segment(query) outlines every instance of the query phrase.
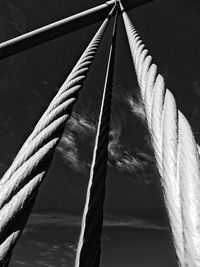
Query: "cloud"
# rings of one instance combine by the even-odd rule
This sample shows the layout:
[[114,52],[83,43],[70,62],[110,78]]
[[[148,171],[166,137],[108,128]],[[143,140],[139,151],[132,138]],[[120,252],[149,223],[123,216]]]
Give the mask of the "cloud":
[[39,266],[53,267],[52,266],[52,264],[50,264],[45,261],[40,260],[37,260],[33,262]]
[[68,135],[64,135],[58,148],[58,151],[60,151],[65,162],[67,164],[73,169],[77,171],[81,172],[85,170],[85,162],[82,162],[80,159],[79,152],[75,138],[73,135],[74,134],[69,133]]
[[[149,158],[144,156],[144,160],[141,160],[142,157],[139,156],[135,150],[135,153],[132,152],[132,153],[127,150],[128,148],[120,142],[121,132],[119,128],[117,128],[112,130],[110,134],[111,138],[111,140],[109,144],[109,166],[116,168],[120,171],[122,172],[135,173],[139,171],[139,170],[143,170],[148,163],[149,163]],[[140,155],[143,155],[140,151]],[[146,162],[145,160],[146,157]]]
[[[36,226],[44,227],[51,226],[57,227],[74,226],[80,226],[81,222],[81,217],[74,215],[70,215],[62,213],[52,213],[48,212],[50,213],[36,214],[38,213],[31,214],[30,218],[27,224],[27,228],[25,229],[26,233],[28,231],[32,231],[32,227],[33,228]],[[42,246],[43,244],[44,243],[39,244]]]
[[130,111],[134,116],[141,120],[145,123],[146,121],[145,111],[143,106],[141,96],[140,98],[139,94],[134,94],[128,93],[124,96],[125,104],[127,104]]
[[[144,122],[146,120],[145,117],[145,112],[143,106],[139,88],[133,88],[127,89],[123,87],[120,86],[115,90],[114,95],[114,106],[118,106],[115,108],[116,111],[117,107],[120,111],[120,114],[123,110],[124,112],[123,116],[124,115],[127,114],[131,112],[136,117]],[[119,109],[119,105],[120,105],[120,109]],[[119,114],[119,112],[116,113]]]
[[[73,215],[62,213],[43,213],[39,214],[33,213],[29,218],[28,222],[21,240],[21,247],[18,247],[17,252],[13,258],[13,266],[64,266],[73,265],[77,248],[77,244],[81,223],[81,215]],[[115,229],[119,232],[124,229],[127,231],[127,229],[152,229],[158,231],[167,231],[169,230],[167,225],[159,221],[134,216],[105,214],[104,217],[104,227],[108,229],[109,228]],[[112,238],[111,232],[106,231],[102,236],[104,240]],[[108,237],[104,235],[108,232]]]
[[[140,95],[139,90],[126,90],[123,88],[119,88],[115,94],[115,101],[114,114],[111,126],[109,149],[109,165],[113,168],[115,168],[121,172],[124,172],[128,174],[134,174],[134,177],[140,179],[133,179],[149,182],[149,177],[155,169],[155,163],[153,154],[152,149],[151,142],[147,128],[145,113]],[[120,113],[116,110],[120,107]]]
[[[149,136],[147,132],[145,115],[141,100],[137,93],[132,94],[128,92],[121,90],[120,93],[114,94],[113,108],[110,133],[110,139],[108,147],[108,166],[113,170],[115,170],[129,174],[134,174],[135,177],[140,176],[140,178],[146,176],[146,169],[149,173],[149,165],[151,168],[154,164],[154,159],[150,144]],[[96,131],[97,119],[87,111],[88,112],[82,110],[80,113],[74,112],[71,117],[66,126],[63,137],[58,147],[58,151],[62,162],[75,171],[86,174],[88,173],[92,158],[94,142]],[[138,128],[141,133],[137,134]],[[131,123],[134,127],[130,127]],[[135,129],[135,122],[137,126]]]
[[60,143],[57,149],[60,153],[62,162],[68,165],[69,167],[78,172],[85,173],[87,172],[89,168],[91,157],[92,147],[94,139],[96,129],[95,125],[86,114],[73,113],[67,125]]
[[[111,132],[110,133],[110,140],[108,150],[109,148],[109,158],[108,163],[110,167],[124,173],[130,174],[134,174],[134,177],[140,177],[144,181],[145,176],[147,176],[147,172],[149,172],[149,167],[153,167],[155,164],[153,155],[150,147],[146,147],[142,149],[137,147],[136,144],[131,144],[131,140],[127,140],[124,136],[125,134],[122,128],[121,122],[120,121],[113,123]],[[135,115],[137,114],[140,119],[144,120],[142,116],[136,111]],[[144,140],[149,139],[149,136],[143,135]],[[146,145],[149,141],[147,142],[145,141]]]
[[[61,213],[47,213],[45,214],[33,214],[31,215],[26,228],[25,231],[28,232],[32,232],[35,227],[38,231],[38,226],[41,230],[42,227],[46,227],[50,226],[55,228],[56,227],[60,228],[61,227],[73,226],[80,227],[81,223],[81,216],[77,215],[73,215]],[[167,230],[168,228],[166,225],[161,222],[154,220],[140,217],[123,215],[118,215],[106,214],[104,217],[104,226],[107,227],[126,227],[141,228],[148,229]],[[50,247],[48,251],[49,251],[53,252],[59,250],[59,246],[55,245],[54,245]],[[75,251],[76,249],[73,245],[69,244],[65,244],[72,250]]]
[[20,265],[24,266],[27,266],[27,262],[18,260],[15,260],[14,263],[19,265],[22,266]]

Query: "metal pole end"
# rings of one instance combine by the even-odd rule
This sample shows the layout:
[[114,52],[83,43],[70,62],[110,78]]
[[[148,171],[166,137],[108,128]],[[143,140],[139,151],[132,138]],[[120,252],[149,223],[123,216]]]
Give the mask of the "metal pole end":
[[121,0],[116,1],[118,2],[118,6],[120,11],[121,11],[121,15],[124,11],[125,13],[125,10],[121,2]]

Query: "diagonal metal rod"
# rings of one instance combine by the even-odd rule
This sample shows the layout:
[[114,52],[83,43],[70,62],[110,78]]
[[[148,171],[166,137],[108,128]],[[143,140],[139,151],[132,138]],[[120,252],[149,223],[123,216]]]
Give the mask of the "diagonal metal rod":
[[112,96],[115,51],[118,10],[116,10],[115,20],[114,22],[112,39],[108,61],[107,65],[107,69],[102,100],[98,123],[93,156],[90,172],[90,176],[87,191],[86,201],[82,220],[81,231],[77,249],[75,267],[98,267],[100,262],[101,242],[101,236],[103,220],[103,210],[105,194],[105,185],[107,170],[108,145],[109,141],[110,119]]
[[[40,28],[24,34],[17,37],[4,42],[0,44],[0,59],[2,59],[18,53],[33,47],[54,39],[70,32],[74,31],[91,24],[99,21],[105,18],[114,5],[116,1],[114,0],[110,0],[110,1],[95,7],[74,15],[69,17],[50,24],[46,26]],[[128,5],[124,6],[126,10],[134,8],[142,4],[147,3],[154,0],[131,0],[131,4],[127,1]]]

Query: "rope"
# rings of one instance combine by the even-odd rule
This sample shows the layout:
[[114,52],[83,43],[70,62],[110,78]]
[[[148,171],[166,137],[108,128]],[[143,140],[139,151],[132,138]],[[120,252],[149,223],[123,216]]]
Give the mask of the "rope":
[[24,227],[26,222],[26,213],[30,213],[32,203],[43,180],[46,175],[52,159],[53,153],[61,137],[66,122],[69,118],[71,114],[73,105],[77,100],[78,94],[83,85],[83,81],[84,81],[101,42],[109,21],[114,11],[114,7],[91,41],[64,83],[35,127],[33,131],[24,144],[18,153],[15,159],[10,167],[3,177],[0,182],[0,216],[1,220],[0,227],[0,266],[7,266],[12,250]]
[[94,149],[89,181],[87,190],[86,201],[82,220],[81,231],[77,249],[75,267],[98,267],[100,263],[101,237],[103,218],[103,208],[105,196],[105,184],[107,168],[108,147],[109,139],[111,103],[112,99],[113,76],[114,68],[115,43],[118,11],[116,11],[115,19],[113,28],[112,43],[111,43],[106,75],[103,94],[100,111],[97,130]]
[[152,59],[127,15],[124,11],[122,4],[121,6],[122,14],[129,43],[130,49],[143,102],[147,119],[148,126],[151,136],[158,168],[159,172],[161,176],[161,180],[164,191],[165,202],[169,216],[178,263],[182,267],[200,267],[200,171],[199,148],[196,143],[190,126],[186,118],[177,108],[175,99],[172,93],[166,87],[163,77],[158,73],[156,64],[152,63]]

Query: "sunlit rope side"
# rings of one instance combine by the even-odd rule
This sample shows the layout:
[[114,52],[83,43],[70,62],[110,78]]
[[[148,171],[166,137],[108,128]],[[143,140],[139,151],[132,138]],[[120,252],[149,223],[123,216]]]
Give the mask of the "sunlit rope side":
[[146,49],[133,25],[121,6],[122,14],[126,30],[133,61],[140,90],[146,114],[148,127],[151,135],[157,164],[159,170],[164,191],[165,201],[169,216],[178,262],[181,267],[185,266],[200,267],[200,163],[198,149],[199,149],[196,143],[190,126],[187,120],[181,112],[177,109],[175,100],[173,95],[165,86],[164,79],[157,71],[157,66],[152,61],[152,57],[148,55],[148,50]]
[[112,40],[108,62],[105,82],[99,117],[97,130],[94,149],[92,162],[90,172],[90,176],[87,190],[86,201],[82,221],[81,230],[77,250],[75,267],[98,267],[100,263],[101,240],[101,236],[103,220],[103,209],[105,194],[105,185],[107,169],[108,146],[109,140],[110,118],[112,95],[115,50],[116,30],[118,11],[116,11],[115,19],[114,23]]
[[0,182],[0,232],[0,266],[7,266],[12,249],[14,246],[22,231],[26,222],[23,218],[27,217],[28,219],[27,210],[31,211],[30,207],[35,196],[48,170],[49,165],[50,165],[53,153],[61,137],[66,122],[69,118],[72,110],[73,105],[77,99],[79,91],[82,87],[84,81],[101,42],[109,21],[114,11],[114,7],[91,41],[64,83],[35,127],[33,131],[24,144],[18,153],[15,159],[10,167],[3,177]]

